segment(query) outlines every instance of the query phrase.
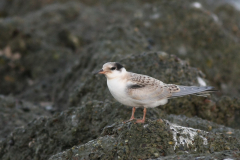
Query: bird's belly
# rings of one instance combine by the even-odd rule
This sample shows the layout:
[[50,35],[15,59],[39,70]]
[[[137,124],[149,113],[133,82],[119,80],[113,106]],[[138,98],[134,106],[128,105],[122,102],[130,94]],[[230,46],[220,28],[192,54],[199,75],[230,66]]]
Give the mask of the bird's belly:
[[137,104],[139,103],[133,102],[135,101],[129,98],[129,97],[118,95],[116,95],[111,92],[114,98],[119,102],[127,106],[134,107],[138,107],[142,105]]
[[167,97],[166,99],[163,99],[149,103],[143,106],[146,108],[154,108],[161,105],[165,105],[168,101]]

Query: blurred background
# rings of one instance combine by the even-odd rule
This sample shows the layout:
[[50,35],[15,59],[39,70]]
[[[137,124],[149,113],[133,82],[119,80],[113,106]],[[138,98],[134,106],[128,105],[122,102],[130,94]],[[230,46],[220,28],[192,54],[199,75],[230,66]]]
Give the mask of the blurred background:
[[[220,90],[210,99],[198,98],[183,98],[179,100],[173,100],[165,107],[160,108],[167,114],[185,115],[190,118],[195,116],[224,125],[239,129],[240,115],[239,97],[240,92],[240,0],[151,0],[147,1],[133,0],[123,0],[119,1],[113,0],[10,0],[0,0],[0,93],[1,139],[5,139],[15,127],[24,126],[36,118],[43,116],[49,116],[71,108],[77,108],[85,104],[93,104],[99,101],[104,102],[110,102],[117,106],[122,106],[114,101],[107,89],[105,77],[101,76],[93,76],[93,72],[101,68],[104,63],[110,61],[122,62],[127,69],[137,73],[146,74],[159,79],[166,83],[173,83],[187,85],[211,85]],[[126,117],[122,117],[121,112],[113,121],[121,120],[130,116],[131,110],[126,108],[127,112]],[[99,131],[95,135],[88,137],[85,141],[98,137]],[[101,129],[110,122],[106,122],[100,128]],[[72,143],[66,145],[65,148],[71,147]]]
[[[57,74],[62,72],[75,63],[86,63],[81,61],[83,55],[91,57],[96,54],[103,58],[100,54],[106,54],[106,51],[90,54],[86,49],[97,41],[109,28],[119,25],[124,28],[129,28],[141,36],[135,38],[129,35],[134,41],[146,41],[146,45],[141,48],[133,44],[136,49],[125,51],[124,46],[110,48],[119,51],[113,51],[112,54],[124,54],[124,55],[149,51],[163,51],[169,54],[173,54],[187,61],[190,65],[203,71],[210,83],[218,88],[225,94],[238,97],[240,93],[239,85],[240,81],[239,77],[240,73],[239,54],[239,14],[240,4],[238,0],[220,0],[216,1],[212,0],[193,1],[189,0],[183,2],[173,1],[119,1],[115,1],[107,0],[102,2],[93,0],[86,1],[82,0],[76,1],[52,0],[37,0],[33,1],[29,0],[0,0],[0,15],[1,19],[0,28],[0,78],[1,82],[0,87],[0,93],[6,95],[18,95],[26,93],[31,87],[40,81],[42,82]],[[115,43],[120,39],[122,35],[118,33],[112,33],[112,37],[108,37],[109,43]],[[51,97],[43,97],[49,100],[54,100],[54,95],[48,95]],[[95,63],[104,63],[105,61]]]

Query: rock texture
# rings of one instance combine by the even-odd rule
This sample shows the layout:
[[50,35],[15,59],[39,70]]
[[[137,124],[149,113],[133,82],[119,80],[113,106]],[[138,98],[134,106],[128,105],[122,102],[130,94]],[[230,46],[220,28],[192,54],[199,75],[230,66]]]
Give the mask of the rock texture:
[[109,126],[105,127],[103,131],[102,136],[83,145],[75,146],[70,149],[53,156],[48,160],[56,160],[61,159],[65,160],[70,159],[147,159],[159,157],[166,156],[165,158],[172,157],[168,155],[176,154],[177,155],[187,154],[188,157],[197,157],[196,153],[207,153],[207,154],[231,149],[238,150],[240,146],[238,140],[234,137],[230,136],[226,136],[222,134],[215,134],[200,130],[186,127],[179,126],[175,124],[169,123],[168,121],[159,119],[160,120],[149,121],[144,124],[136,124],[133,122],[122,124],[116,124]]
[[10,97],[0,96],[0,140],[6,139],[5,138],[9,135],[13,128],[19,127],[23,127],[29,123],[31,121],[43,115],[47,115],[46,116],[50,115],[50,114],[47,110],[50,106],[48,108],[44,108],[44,106],[39,105],[35,105],[31,103]]

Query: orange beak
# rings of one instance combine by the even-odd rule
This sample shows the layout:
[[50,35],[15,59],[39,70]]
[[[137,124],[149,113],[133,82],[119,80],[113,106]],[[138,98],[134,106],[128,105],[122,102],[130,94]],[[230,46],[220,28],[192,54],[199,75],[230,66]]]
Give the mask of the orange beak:
[[102,68],[101,70],[98,71],[94,74],[105,74],[105,70],[104,72]]

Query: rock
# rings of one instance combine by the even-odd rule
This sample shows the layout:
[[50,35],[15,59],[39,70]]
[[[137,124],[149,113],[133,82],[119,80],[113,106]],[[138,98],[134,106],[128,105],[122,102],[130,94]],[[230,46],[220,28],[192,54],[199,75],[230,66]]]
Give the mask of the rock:
[[194,154],[216,152],[223,151],[227,148],[237,150],[240,148],[239,142],[236,138],[229,136],[225,136],[221,134],[215,134],[200,130],[186,127],[179,126],[168,121],[159,119],[159,120],[149,121],[145,124],[135,124],[134,121],[123,124],[116,123],[110,126],[105,127],[102,133],[102,136],[83,145],[73,147],[65,151],[52,156],[49,160],[83,159],[145,159],[154,158],[162,156],[170,157],[170,155],[179,155],[184,154],[188,156],[194,156]]
[[[20,54],[21,58],[14,60],[2,55],[6,54],[0,54],[0,68],[1,66],[0,75],[0,79],[2,83],[0,85],[1,91],[0,89],[1,94],[10,94],[8,93],[18,94],[24,90],[30,90],[32,86],[38,82],[46,81],[50,76],[55,77],[49,79],[56,79],[57,74],[61,74],[73,66],[79,58],[79,55],[82,55],[81,51],[84,46],[95,40],[99,32],[104,30],[108,24],[108,20],[101,21],[101,24],[98,23],[98,19],[104,19],[108,15],[105,11],[98,9],[88,7],[80,3],[74,2],[70,2],[62,4],[53,4],[42,8],[38,11],[21,16],[7,19],[7,18],[0,21],[0,52],[4,52],[7,47],[11,52],[11,54]],[[41,97],[39,101],[43,100],[48,101],[52,98],[50,94],[50,97]],[[29,100],[36,100],[36,97],[30,96]],[[112,16],[113,22],[116,17]],[[88,20],[85,19],[89,16]],[[10,77],[10,79],[4,77]]]
[[[105,126],[110,125],[115,122],[122,122],[130,118],[131,113],[131,109],[123,106],[118,103],[94,101],[90,101],[76,108],[72,108],[60,113],[55,114],[51,117],[40,117],[32,121],[26,125],[20,128],[15,129],[7,138],[0,142],[0,159],[4,160],[9,159],[19,160],[24,159],[46,159],[52,155],[65,150],[79,144],[83,144],[89,141],[97,138],[100,134]],[[165,115],[162,111],[162,113],[157,109],[149,110],[148,115],[151,115],[151,117],[156,119]],[[136,113],[136,117],[142,117],[142,112],[139,108]]]
[[169,103],[160,108],[164,109],[163,110],[170,114],[175,114],[179,115],[183,113],[187,116],[190,117],[197,116],[207,120],[235,128],[239,128],[239,118],[240,110],[239,106],[240,104],[240,100],[238,99],[225,96],[218,99],[219,100],[215,100],[208,98],[202,97],[188,96],[186,97],[174,99],[169,101]]
[[[175,153],[182,154],[185,150],[192,154],[201,153],[217,152],[229,148],[233,150],[239,142],[240,130],[230,128],[197,118],[190,118],[179,116],[169,115],[157,108],[147,110],[147,121],[144,125],[131,122],[123,124],[122,122],[130,118],[131,112],[131,108],[125,107],[118,103],[107,101],[104,102],[98,101],[90,101],[76,108],[72,108],[48,118],[46,117],[40,117],[23,127],[15,130],[5,139],[0,144],[0,158],[4,160],[7,159],[32,159],[37,158],[42,159],[46,159],[55,154],[62,155],[57,153],[64,151],[69,155],[73,156],[77,154],[80,156],[87,155],[91,152],[91,156],[105,156],[111,157],[112,155],[105,154],[118,152],[124,157],[128,148],[132,156],[137,156],[135,150],[131,151],[132,147],[126,148],[128,144],[139,143],[136,148],[139,147],[143,140],[153,139],[148,142],[150,147],[144,146],[150,150],[150,154],[141,155],[147,158],[152,158],[164,155],[174,155]],[[97,150],[95,153],[93,144],[99,141],[104,142],[105,149]],[[192,147],[198,147],[199,150],[190,149],[185,146],[180,144],[184,142],[191,143],[189,139],[194,140]],[[137,108],[136,117],[142,118],[142,110]],[[81,153],[76,153],[79,149],[72,146],[81,146]],[[178,124],[174,124],[166,120],[161,120],[158,118],[165,118]],[[134,137],[133,134],[141,134],[131,140],[130,136]],[[119,135],[121,137],[122,147],[117,138]],[[70,148],[75,149],[74,154],[69,150],[66,150]],[[115,142],[118,142],[118,146],[119,150],[116,150]],[[207,138],[207,144],[212,147],[201,145],[206,143]],[[143,132],[146,138],[141,138]],[[85,151],[83,146],[88,146]],[[162,148],[158,148],[161,143]],[[166,134],[166,137],[161,134]],[[184,134],[189,133],[188,136]],[[195,128],[189,128],[189,126]],[[22,156],[18,156],[20,153]]]
[[[37,105],[11,97],[7,97],[2,95],[0,95],[0,138],[1,142],[3,140],[11,134],[11,131],[18,127],[22,127],[26,126],[29,122],[43,115],[49,116],[51,114],[43,108]],[[10,142],[14,144],[14,141]]]
[[[135,16],[132,18],[131,23],[133,26],[137,26],[142,33],[152,39],[155,43],[154,48],[158,50],[162,50],[168,53],[175,54],[183,59],[189,59],[190,65],[201,69],[206,75],[208,80],[220,88],[224,94],[226,94],[234,96],[239,95],[239,78],[234,75],[240,75],[239,70],[232,68],[239,68],[240,55],[236,53],[239,51],[239,20],[238,18],[240,13],[233,1],[225,1],[225,3],[217,2],[215,4],[204,0],[196,2],[188,1],[183,2],[170,0],[171,1],[152,1],[152,3],[143,7],[139,7],[135,12]],[[197,7],[193,5],[196,3]]]
[[[80,98],[73,96],[78,96],[76,92],[82,87],[87,87],[86,85],[90,84],[90,83],[95,85],[99,78],[95,79],[97,78],[93,75],[93,70],[97,70],[104,65],[99,62],[106,62],[106,61],[122,59],[124,57],[134,50],[133,54],[136,54],[145,50],[146,50],[147,42],[144,37],[140,32],[134,30],[134,28],[119,25],[106,28],[108,29],[100,35],[95,42],[90,45],[84,50],[80,56],[79,60],[75,60],[73,64],[63,72],[59,73],[52,78],[45,79],[45,83],[48,84],[45,88],[42,88],[43,82],[41,81],[34,86],[30,89],[23,93],[18,97],[22,98],[36,100],[41,100],[46,97],[39,96],[39,92],[44,93],[44,96],[52,97],[57,105],[60,111],[74,105],[68,105],[68,103],[73,103],[70,101],[80,101]],[[104,85],[99,83],[96,85]],[[34,91],[38,90],[38,92]],[[75,98],[75,100],[71,99]]]
[[[32,14],[21,17],[7,19],[3,19],[0,23],[0,28],[2,28],[0,32],[0,36],[1,42],[0,46],[4,55],[0,55],[0,58],[4,57],[4,63],[0,63],[1,68],[0,72],[1,74],[0,79],[2,83],[0,84],[1,94],[18,93],[34,84],[36,80],[56,73],[63,70],[75,56],[74,55],[70,56],[72,53],[68,48],[64,48],[60,46],[55,46],[57,37],[49,34],[44,43],[41,39],[46,36],[55,27],[50,27],[46,28],[45,22],[50,23],[51,18],[55,19],[59,16],[62,17],[61,21],[55,21],[55,23],[60,23],[66,19],[68,19],[72,16],[69,12],[69,15],[57,13],[57,10],[61,10],[62,8],[55,7],[56,10],[52,16],[52,17],[44,18],[44,14],[49,11],[48,9]],[[73,8],[72,5],[68,5],[64,8],[71,10],[72,14],[77,13]],[[14,56],[6,56],[7,53],[11,55],[20,55],[18,59],[11,58]],[[39,21],[39,19],[45,19],[45,21]],[[55,9],[53,7],[49,9]],[[45,30],[42,33],[41,30]]]
[[202,160],[209,159],[238,159],[239,157],[239,151],[226,151],[228,150],[220,152],[216,152],[209,154],[191,154],[183,153],[182,155],[178,155],[162,157],[154,159],[148,159],[151,160],[173,160],[177,159],[181,160],[190,159]]
[[[66,0],[55,0],[51,1],[45,0],[37,1],[25,0],[27,1],[21,0],[14,0],[10,1],[6,0],[2,0],[0,3],[0,17],[6,17],[18,15],[25,15],[34,11],[39,10],[44,7],[55,3],[61,3],[65,4],[65,3],[70,1]],[[89,1],[83,0],[75,0],[89,5],[99,4],[99,3],[93,0],[87,0]]]
[[222,125],[206,120],[203,119],[195,116],[190,118],[183,115],[175,115],[171,114],[164,117],[172,123],[179,124],[177,125],[188,127],[195,128],[209,132],[214,133],[219,133],[223,134],[227,136],[231,136],[232,135],[235,137],[239,139],[240,137],[240,131],[239,129],[235,129]]

